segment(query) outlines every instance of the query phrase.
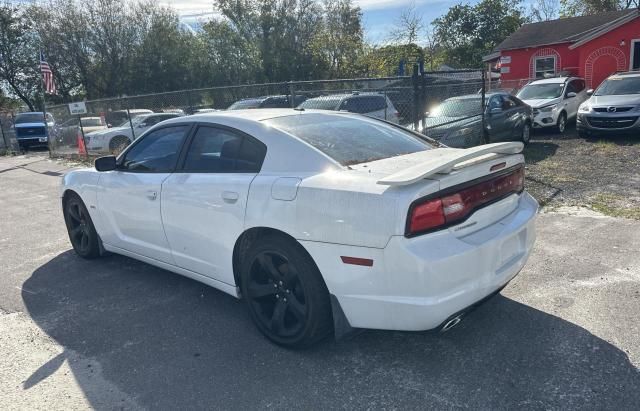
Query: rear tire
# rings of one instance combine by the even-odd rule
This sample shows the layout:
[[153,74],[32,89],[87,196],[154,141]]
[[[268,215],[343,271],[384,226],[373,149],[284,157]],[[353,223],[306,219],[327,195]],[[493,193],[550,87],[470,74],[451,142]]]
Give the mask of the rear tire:
[[93,259],[100,256],[100,251],[99,238],[87,209],[80,197],[75,194],[70,194],[64,202],[63,214],[71,243],[76,253],[81,257],[87,259]]
[[525,123],[522,130],[521,136],[521,140],[525,145],[529,143],[530,142],[531,134],[531,127],[529,123]]
[[562,112],[560,115],[556,124],[556,129],[559,134],[564,134],[564,133],[566,129],[567,121],[567,117],[566,113]]
[[245,256],[241,269],[241,291],[253,321],[259,330],[269,339],[279,345],[290,348],[302,348],[316,344],[331,334],[333,325],[329,293],[318,269],[312,259],[300,245],[293,240],[280,236],[272,235],[259,240],[252,245]]
[[113,138],[109,143],[109,150],[112,155],[119,155],[130,143],[130,141],[128,137],[120,135]]

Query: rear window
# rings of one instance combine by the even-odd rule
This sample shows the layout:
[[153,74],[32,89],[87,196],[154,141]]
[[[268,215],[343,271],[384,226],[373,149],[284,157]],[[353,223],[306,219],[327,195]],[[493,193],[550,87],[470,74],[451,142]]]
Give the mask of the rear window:
[[298,108],[310,109],[331,110],[337,110],[339,104],[342,98],[340,97],[336,98],[336,97],[327,96],[325,97],[320,97],[309,99],[301,103]]
[[102,122],[100,118],[82,118],[81,121],[83,126],[88,127],[93,127],[102,126]]
[[346,166],[398,156],[428,150],[434,148],[430,144],[411,133],[400,128],[373,119],[357,118],[344,115],[338,115],[314,113],[309,114],[279,117],[264,121],[270,125],[297,137],[318,149],[341,164]]
[[263,100],[261,99],[249,99],[245,100],[241,100],[234,103],[230,106],[229,106],[228,110],[254,109],[259,107]]

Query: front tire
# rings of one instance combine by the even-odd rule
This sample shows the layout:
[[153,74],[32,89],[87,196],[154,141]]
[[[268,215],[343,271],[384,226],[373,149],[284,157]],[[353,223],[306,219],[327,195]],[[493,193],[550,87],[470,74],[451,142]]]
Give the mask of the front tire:
[[100,256],[100,249],[98,236],[87,209],[80,197],[71,193],[64,203],[63,213],[69,236],[72,245],[76,253],[81,257],[87,259],[93,259]]
[[326,338],[332,331],[332,319],[329,293],[319,271],[311,258],[301,246],[293,240],[278,236],[270,236],[256,242],[248,251],[241,269],[241,291],[253,321],[261,332],[274,343],[290,348],[301,348],[310,346]]
[[559,134],[564,134],[564,133],[566,129],[567,121],[567,117],[566,113],[562,112],[559,117],[556,125],[556,129]]

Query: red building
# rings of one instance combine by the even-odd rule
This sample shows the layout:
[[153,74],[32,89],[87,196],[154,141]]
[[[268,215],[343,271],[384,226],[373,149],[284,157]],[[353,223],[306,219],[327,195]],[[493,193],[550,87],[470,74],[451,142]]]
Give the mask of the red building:
[[569,18],[523,25],[520,29],[501,43],[491,55],[485,57],[484,61],[500,69],[503,87],[516,87],[534,79],[552,75],[567,74],[584,77],[589,88],[595,88],[609,75],[618,71],[640,70],[640,10],[632,9],[587,16]]

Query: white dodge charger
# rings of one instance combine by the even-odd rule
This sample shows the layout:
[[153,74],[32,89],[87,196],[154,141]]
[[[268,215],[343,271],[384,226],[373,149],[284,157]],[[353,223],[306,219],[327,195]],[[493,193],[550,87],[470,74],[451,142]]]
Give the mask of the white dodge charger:
[[466,149],[448,148],[399,126],[375,119],[344,113],[282,109],[210,113],[173,119],[157,124],[118,156],[96,159],[95,168],[72,171],[64,177],[61,189],[64,216],[73,248],[83,258],[95,258],[108,251],[125,255],[200,281],[246,301],[251,317],[261,332],[272,341],[285,346],[308,346],[331,334],[339,336],[358,328],[409,330],[448,329],[460,321],[461,314],[499,291],[523,268],[535,241],[534,223],[538,204],[524,189],[524,162],[521,143],[497,143]]

